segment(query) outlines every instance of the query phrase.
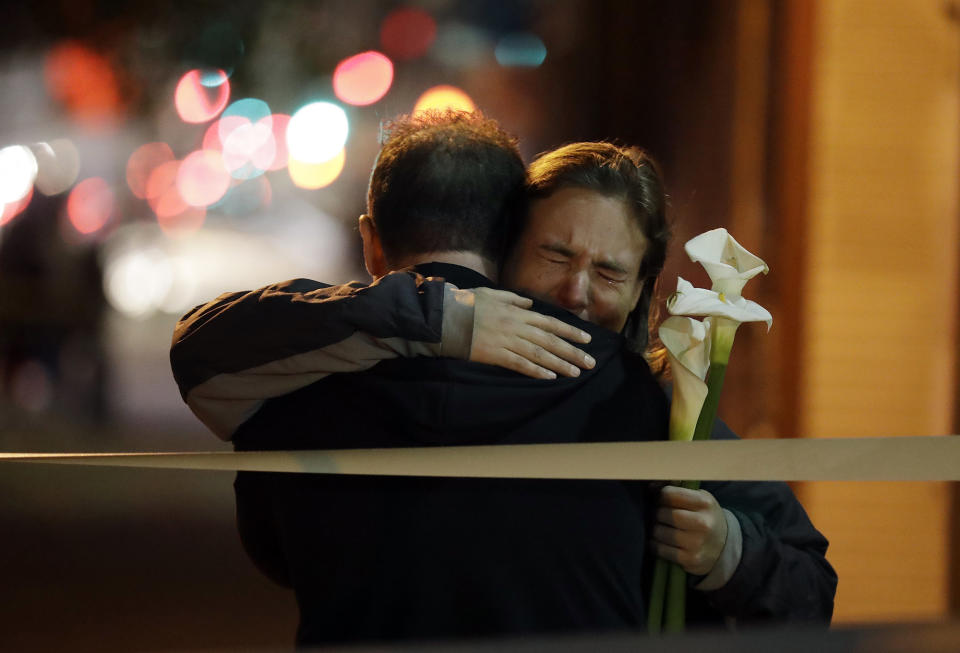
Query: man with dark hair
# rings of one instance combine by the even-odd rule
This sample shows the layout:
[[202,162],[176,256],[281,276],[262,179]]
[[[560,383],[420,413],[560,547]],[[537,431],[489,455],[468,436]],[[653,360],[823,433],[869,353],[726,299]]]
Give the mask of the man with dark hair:
[[[505,232],[522,208],[525,167],[517,149],[516,139],[505,133],[495,122],[479,115],[461,112],[447,114],[419,113],[387,126],[389,137],[384,143],[370,178],[367,200],[368,218],[361,220],[361,230],[373,228],[379,235],[385,254],[392,263],[429,252],[475,252],[488,262],[499,261],[505,241]],[[496,278],[495,269],[486,276]]]
[[[572,375],[568,359],[587,368],[578,377],[547,382],[494,367],[445,358],[396,358],[375,364],[385,350],[480,357],[478,342],[444,343],[461,351],[439,351],[444,316],[472,310],[443,280],[463,289],[478,288],[477,302],[492,283],[500,234],[526,179],[514,143],[481,117],[449,114],[406,122],[390,133],[372,177],[368,215],[360,219],[366,262],[376,282],[335,287],[299,279],[248,293],[228,294],[187,314],[177,326],[171,356],[175,377],[188,404],[212,430],[242,450],[637,440],[666,433],[667,409],[654,399],[660,388],[644,363],[621,358],[622,338],[545,303],[518,300],[540,313],[529,326],[529,373],[552,377],[544,367]],[[644,614],[645,495],[640,483],[326,476],[240,473],[235,483],[241,539],[255,563],[272,578],[295,589],[301,617],[297,640],[301,644],[607,630],[642,629]],[[585,348],[598,364],[594,368],[567,342],[555,348],[561,358],[545,351],[560,339],[544,330],[573,339],[593,338]],[[303,388],[303,369],[317,369],[318,356],[341,371],[370,368],[354,374],[315,375],[316,381]],[[520,352],[489,350],[521,369]],[[409,191],[413,188],[446,210],[438,214]],[[426,246],[396,244],[415,235],[428,240]],[[401,265],[414,265],[408,272],[384,274]]]

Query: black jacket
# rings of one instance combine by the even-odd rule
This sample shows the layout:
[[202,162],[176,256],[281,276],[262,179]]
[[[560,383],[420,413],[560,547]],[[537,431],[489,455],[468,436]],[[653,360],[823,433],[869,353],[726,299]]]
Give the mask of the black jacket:
[[[239,474],[236,487],[244,540],[264,568],[294,586],[301,612],[298,643],[439,638],[642,628],[645,616],[643,571],[646,533],[643,485],[599,481],[367,478]],[[581,322],[594,336],[588,351],[601,363],[581,378],[551,382],[525,378],[498,368],[435,357],[388,360],[365,372],[330,377],[267,403],[233,437],[238,448],[320,448],[630,440],[662,437],[668,420],[666,404],[656,398],[659,388],[643,361],[621,356],[621,337]],[[450,266],[430,267],[417,272],[442,276],[461,287],[490,284],[483,276]],[[268,551],[272,532],[277,551]]]

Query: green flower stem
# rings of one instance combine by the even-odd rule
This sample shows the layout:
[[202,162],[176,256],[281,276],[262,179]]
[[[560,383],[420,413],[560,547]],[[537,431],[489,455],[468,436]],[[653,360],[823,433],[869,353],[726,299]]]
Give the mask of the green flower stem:
[[[714,322],[711,329],[711,360],[707,380],[708,392],[694,431],[693,440],[706,440],[710,438],[718,407],[720,396],[738,322],[722,317],[713,317]],[[678,632],[684,630],[685,612],[686,572],[678,565],[671,563],[666,595],[664,627],[667,632]],[[701,481],[683,481],[681,487],[698,491]]]
[[707,378],[707,385],[708,391],[694,431],[693,440],[706,440],[710,438],[717,411],[725,375],[736,331],[740,323],[723,317],[712,317],[710,365]]
[[[664,607],[667,600],[667,586],[671,563],[657,556],[653,573],[650,596],[648,604],[647,628],[649,633],[653,635],[660,634],[663,628]],[[675,422],[671,419],[669,438],[672,441],[689,441],[692,437],[695,426],[692,422],[682,423]]]
[[665,559],[658,557],[656,561],[653,575],[652,586],[648,608],[647,628],[649,633],[655,635],[661,633],[663,622],[663,615],[668,573],[668,563]]
[[708,374],[707,383],[708,392],[706,397],[693,434],[693,440],[709,440],[718,409],[720,395],[723,386],[727,365],[726,361],[720,362],[711,361]]
[[666,605],[664,621],[664,631],[668,633],[683,632],[685,625],[686,588],[686,572],[679,564],[671,562],[669,566],[669,574],[666,598]]

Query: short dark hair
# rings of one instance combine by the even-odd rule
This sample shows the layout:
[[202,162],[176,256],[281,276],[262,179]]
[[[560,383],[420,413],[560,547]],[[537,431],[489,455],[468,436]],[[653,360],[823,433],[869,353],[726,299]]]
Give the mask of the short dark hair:
[[650,308],[658,277],[663,267],[671,234],[666,215],[666,197],[661,175],[655,161],[643,150],[633,147],[627,148],[604,142],[580,142],[569,144],[541,155],[528,167],[528,200],[543,199],[564,188],[573,187],[594,191],[607,197],[623,200],[640,227],[646,240],[647,247],[641,262],[639,274],[642,284],[639,300],[629,316],[623,331],[629,348],[633,351],[647,354],[652,366],[659,372],[663,358],[661,348],[647,353],[648,344],[658,339],[650,333],[658,315],[655,307],[652,316]]
[[497,263],[504,254],[507,232],[523,211],[526,171],[515,138],[480,113],[448,110],[419,112],[397,118],[385,127],[385,140],[371,175],[366,209],[376,225],[386,257],[390,259],[436,251],[466,251],[478,253]]

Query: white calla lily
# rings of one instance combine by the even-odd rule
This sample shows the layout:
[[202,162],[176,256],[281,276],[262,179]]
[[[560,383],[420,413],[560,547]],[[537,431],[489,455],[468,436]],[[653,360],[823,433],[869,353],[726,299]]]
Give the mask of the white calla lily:
[[[674,387],[670,421],[670,439],[710,439],[735,334],[741,322],[763,321],[772,327],[772,315],[760,305],[741,297],[741,292],[747,280],[769,269],[763,261],[746,250],[722,228],[707,232],[689,241],[684,247],[691,259],[702,264],[713,281],[713,290],[696,288],[682,278],[678,278],[677,290],[666,302],[671,315],[660,328],[660,337],[667,350],[670,366],[674,376]],[[677,564],[659,558],[655,566],[648,615],[648,630],[657,634],[662,627],[669,632],[683,631],[685,622],[687,573]],[[700,481],[686,480],[681,483],[682,487],[697,490]],[[707,316],[702,323],[687,316]]]
[[739,297],[746,282],[761,272],[768,273],[768,267],[764,261],[744,248],[722,227],[704,233],[688,241],[684,248],[691,260],[700,263],[710,276],[714,291],[725,294],[729,298]]
[[673,386],[669,430],[669,439],[674,440],[691,440],[708,390],[707,385],[704,381],[710,362],[710,339],[709,318],[703,322],[687,317],[674,316],[664,320],[659,329],[659,336],[667,351],[670,368],[673,376]]
[[773,318],[769,311],[753,301],[747,300],[738,295],[729,296],[722,292],[697,288],[681,277],[678,277],[677,291],[667,300],[667,307],[671,315],[723,317],[738,323],[758,321],[766,322],[769,330],[772,325]]

